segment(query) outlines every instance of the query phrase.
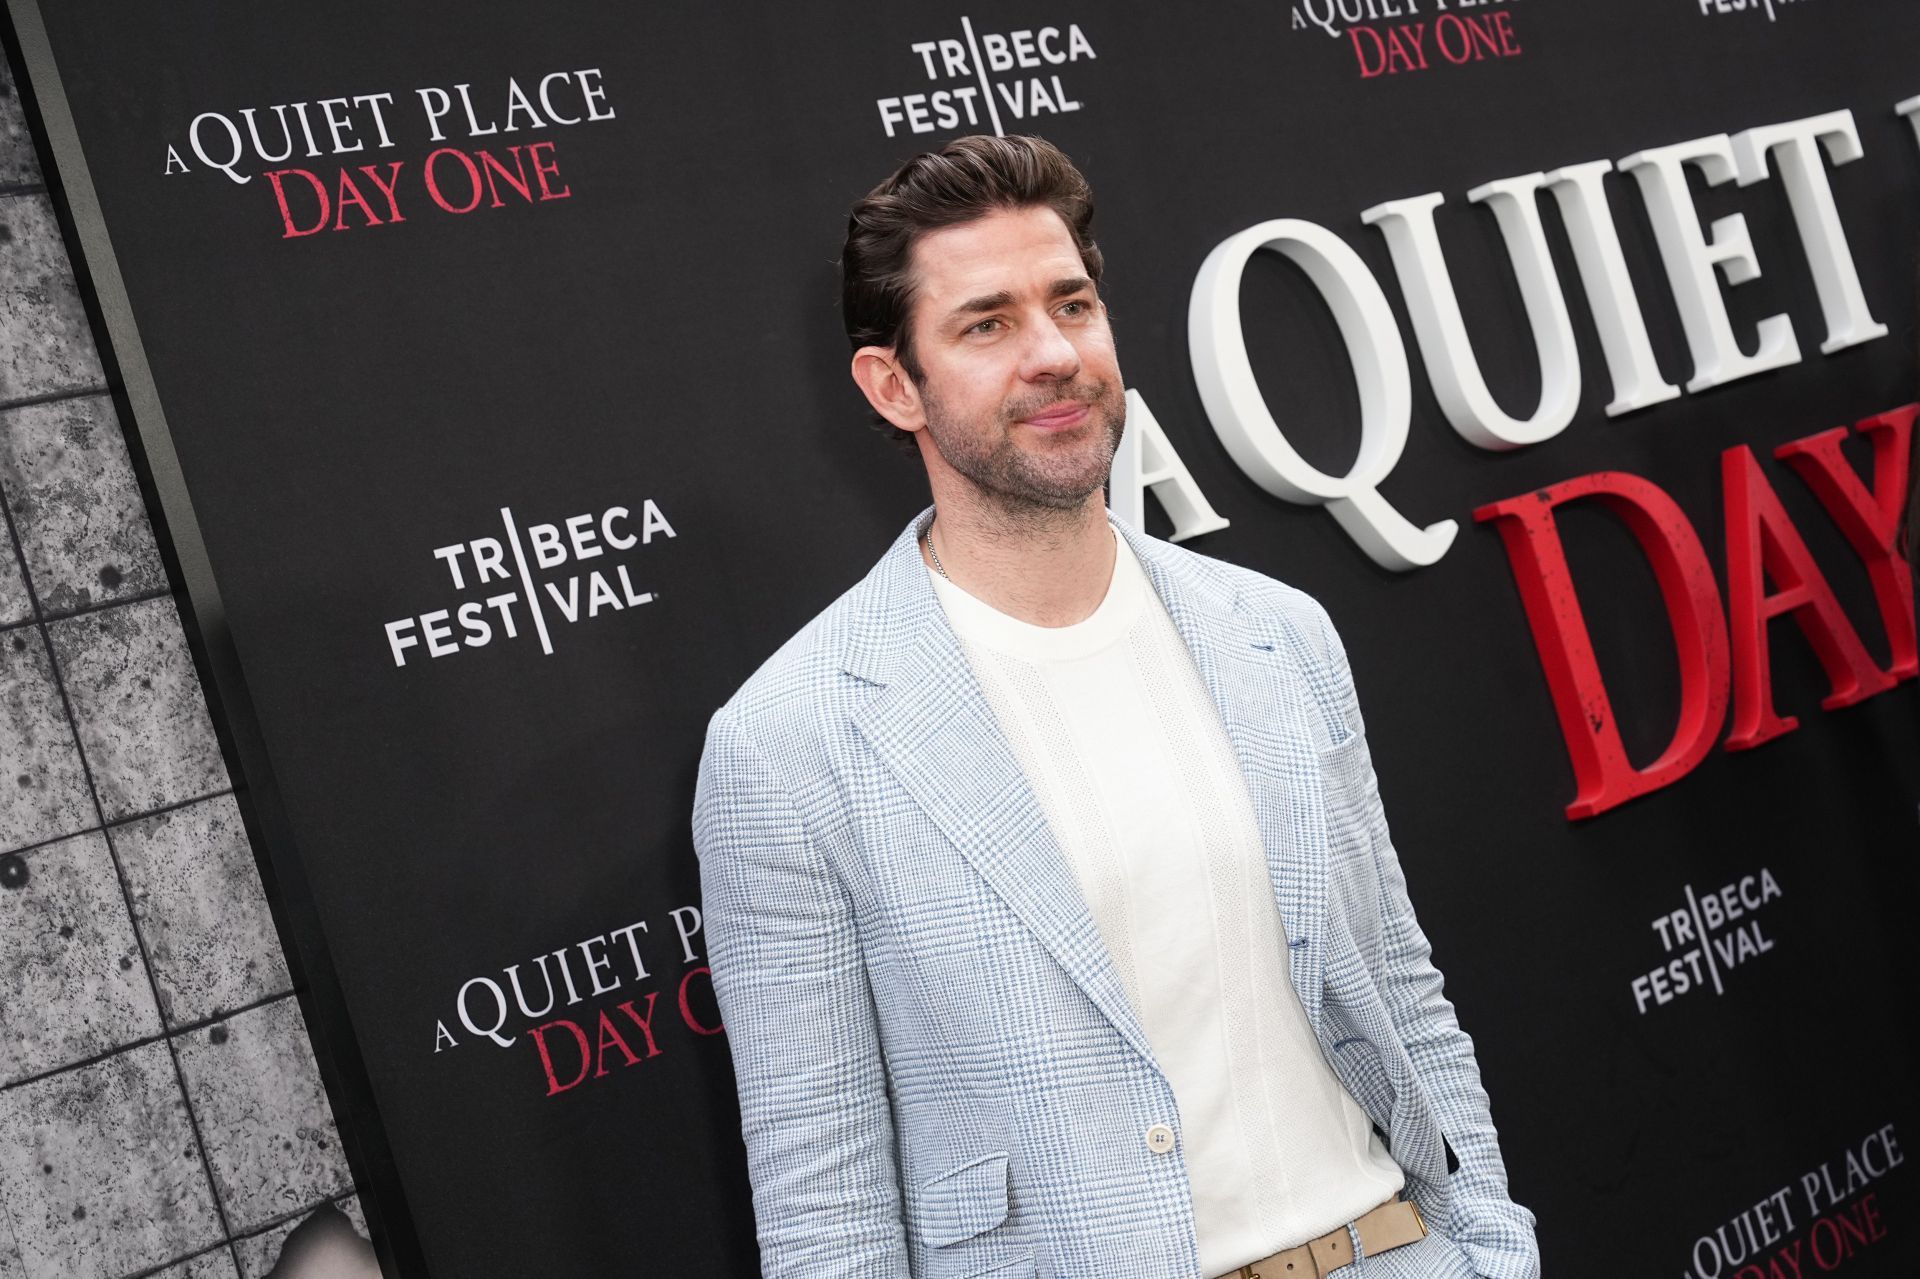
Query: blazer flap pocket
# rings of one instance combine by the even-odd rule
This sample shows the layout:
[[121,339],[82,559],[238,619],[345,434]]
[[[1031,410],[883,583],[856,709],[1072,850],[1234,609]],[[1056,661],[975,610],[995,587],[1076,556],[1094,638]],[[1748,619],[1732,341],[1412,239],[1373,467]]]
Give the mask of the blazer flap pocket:
[[979,1158],[932,1179],[923,1185],[919,1217],[922,1236],[931,1246],[940,1247],[971,1238],[1002,1223],[1008,1215],[1007,1152],[996,1152]]

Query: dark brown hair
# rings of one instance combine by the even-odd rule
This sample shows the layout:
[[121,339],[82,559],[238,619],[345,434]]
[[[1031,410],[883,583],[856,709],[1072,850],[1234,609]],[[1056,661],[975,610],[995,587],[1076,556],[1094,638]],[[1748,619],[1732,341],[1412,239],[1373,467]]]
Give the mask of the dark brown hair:
[[1088,276],[1097,284],[1102,276],[1103,258],[1089,231],[1094,209],[1091,188],[1082,174],[1057,147],[1038,137],[968,135],[909,160],[852,207],[841,260],[843,320],[852,350],[870,345],[890,347],[909,376],[918,382],[923,374],[914,356],[907,321],[916,294],[911,259],[915,243],[926,232],[971,221],[996,210],[1046,206],[1057,212],[1072,236]]

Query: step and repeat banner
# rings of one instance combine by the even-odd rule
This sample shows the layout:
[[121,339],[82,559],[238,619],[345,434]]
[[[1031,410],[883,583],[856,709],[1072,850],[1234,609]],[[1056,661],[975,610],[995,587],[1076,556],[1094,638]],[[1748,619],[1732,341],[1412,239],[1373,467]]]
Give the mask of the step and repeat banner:
[[1131,413],[1112,502],[1163,536],[1301,586],[1325,602],[1350,647],[1397,848],[1490,1089],[1518,1200],[1535,1209],[1551,1273],[1724,1279],[1911,1274],[1920,1266],[1914,1011],[1920,744],[1913,576],[1891,547],[1915,438],[1915,242],[1920,218],[1920,7],[1907,0],[1303,0],[758,6],[481,3],[287,7],[10,0],[34,98],[226,727],[389,1265],[405,1275],[755,1274],[757,1261],[728,1051],[707,971],[688,814],[708,715],[782,641],[859,577],[926,499],[918,461],[875,431],[847,375],[835,269],[848,204],[906,157],[967,131],[1045,134],[1089,173]]

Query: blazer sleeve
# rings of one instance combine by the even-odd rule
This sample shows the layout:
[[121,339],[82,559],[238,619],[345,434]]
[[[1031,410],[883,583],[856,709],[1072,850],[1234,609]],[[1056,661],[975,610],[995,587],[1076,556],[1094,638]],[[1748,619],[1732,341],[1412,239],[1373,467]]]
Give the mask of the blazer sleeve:
[[800,811],[728,704],[713,717],[699,771],[692,824],[703,889],[703,927],[714,984],[734,1063],[764,1277],[775,1279],[905,1279],[908,1274],[894,1138],[876,1015],[849,896],[806,829]]
[[[1370,755],[1360,743],[1368,829],[1378,871],[1386,946],[1380,992],[1418,1079],[1431,1100],[1445,1140],[1455,1152],[1459,1165],[1451,1174],[1449,1220],[1439,1224],[1449,1238],[1463,1247],[1478,1273],[1488,1279],[1538,1279],[1540,1266],[1534,1214],[1511,1199],[1506,1171],[1470,1037],[1460,1028],[1453,1006],[1443,993],[1443,976],[1432,963],[1430,943],[1418,923],[1388,828]],[[1325,636],[1333,693],[1349,728],[1364,736],[1364,725],[1345,649],[1324,610],[1315,604]]]

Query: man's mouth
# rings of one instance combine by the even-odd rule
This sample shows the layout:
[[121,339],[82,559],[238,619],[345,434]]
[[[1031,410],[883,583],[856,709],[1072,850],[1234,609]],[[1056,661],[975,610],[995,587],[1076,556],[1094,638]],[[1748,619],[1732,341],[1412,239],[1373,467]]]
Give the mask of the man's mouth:
[[1090,407],[1086,402],[1074,400],[1057,401],[1040,412],[1019,419],[1026,425],[1039,431],[1059,431],[1079,425],[1089,415]]

